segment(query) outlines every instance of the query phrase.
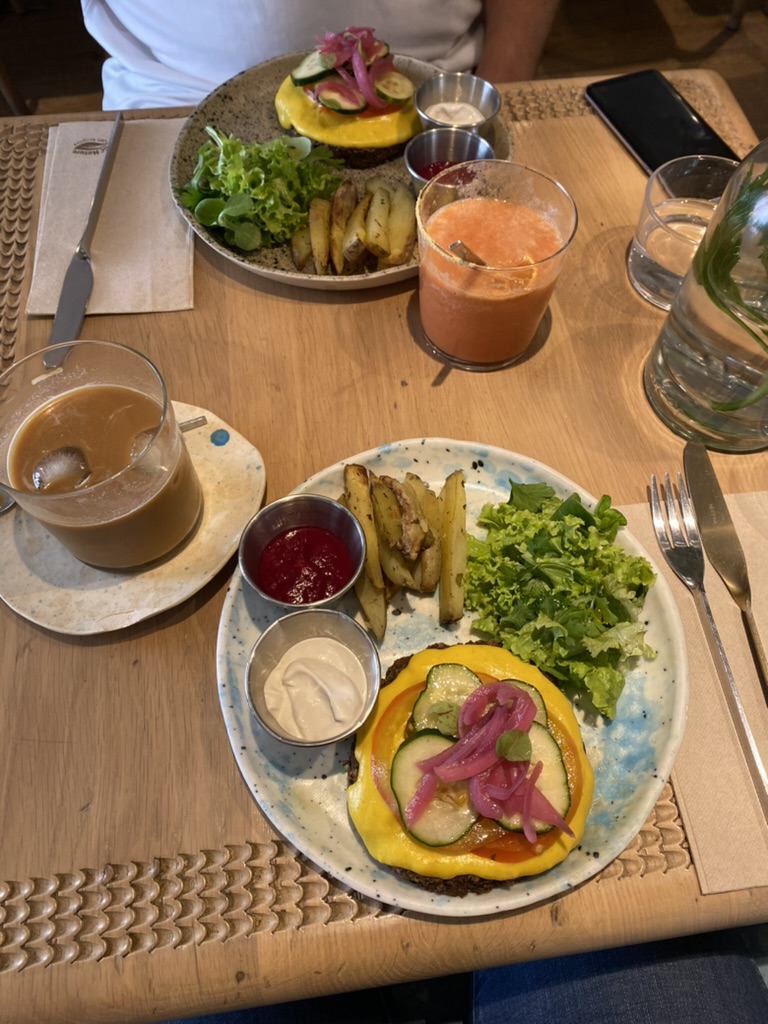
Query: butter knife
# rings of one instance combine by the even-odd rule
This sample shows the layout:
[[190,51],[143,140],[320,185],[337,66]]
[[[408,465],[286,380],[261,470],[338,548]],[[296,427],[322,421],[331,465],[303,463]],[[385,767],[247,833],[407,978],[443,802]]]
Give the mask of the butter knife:
[[688,441],[685,446],[683,456],[686,479],[705,551],[711,564],[720,576],[740,610],[766,702],[768,702],[768,664],[752,611],[751,590],[745,556],[707,450],[700,442]]
[[[120,111],[116,117],[108,142],[83,233],[71,259],[65,275],[48,345],[76,339],[79,335],[93,286],[93,271],[91,261],[90,248],[106,192],[124,122]],[[44,359],[46,367],[56,366],[66,356],[66,349]]]

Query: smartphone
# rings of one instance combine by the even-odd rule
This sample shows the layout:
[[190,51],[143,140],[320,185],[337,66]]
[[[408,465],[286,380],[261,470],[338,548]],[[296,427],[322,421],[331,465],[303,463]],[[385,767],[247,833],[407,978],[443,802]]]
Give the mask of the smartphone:
[[594,82],[585,88],[585,98],[646,171],[650,173],[667,161],[680,156],[701,154],[724,156],[736,160],[740,159],[727,144],[658,70],[644,70]]

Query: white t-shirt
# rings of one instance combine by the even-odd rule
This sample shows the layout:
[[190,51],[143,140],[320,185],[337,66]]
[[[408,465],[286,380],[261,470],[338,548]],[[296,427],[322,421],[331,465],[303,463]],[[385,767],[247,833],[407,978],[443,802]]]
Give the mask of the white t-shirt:
[[174,0],[81,0],[85,25],[91,36],[110,54],[103,67],[104,110],[196,105],[217,86],[245,69],[282,54],[311,50],[324,31],[339,31],[350,24],[372,27],[378,38],[387,41],[393,51],[437,64],[447,70],[471,70],[478,62],[482,40],[482,0],[357,0],[354,4],[337,0]]

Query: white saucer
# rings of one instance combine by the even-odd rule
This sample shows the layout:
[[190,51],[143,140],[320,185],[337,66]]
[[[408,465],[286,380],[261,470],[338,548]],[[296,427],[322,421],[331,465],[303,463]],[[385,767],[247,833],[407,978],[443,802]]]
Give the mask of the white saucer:
[[0,518],[0,598],[19,615],[54,632],[76,635],[96,634],[121,629],[178,605],[201,589],[224,565],[237,549],[243,528],[260,507],[267,481],[261,453],[210,411],[194,406],[173,402],[178,422],[205,415],[208,424],[185,433],[185,441],[202,485],[204,500],[203,516],[194,537],[174,557],[143,572],[119,573],[94,569],[78,561],[40,525],[18,507]]

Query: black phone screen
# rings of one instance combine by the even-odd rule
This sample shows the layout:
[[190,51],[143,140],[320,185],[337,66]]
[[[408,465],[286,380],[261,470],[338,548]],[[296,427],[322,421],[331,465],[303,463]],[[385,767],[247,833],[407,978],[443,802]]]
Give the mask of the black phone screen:
[[650,173],[665,162],[678,156],[702,154],[722,156],[738,160],[737,156],[723,140],[658,71],[649,69],[591,83],[585,90],[586,99],[614,131],[642,166]]

